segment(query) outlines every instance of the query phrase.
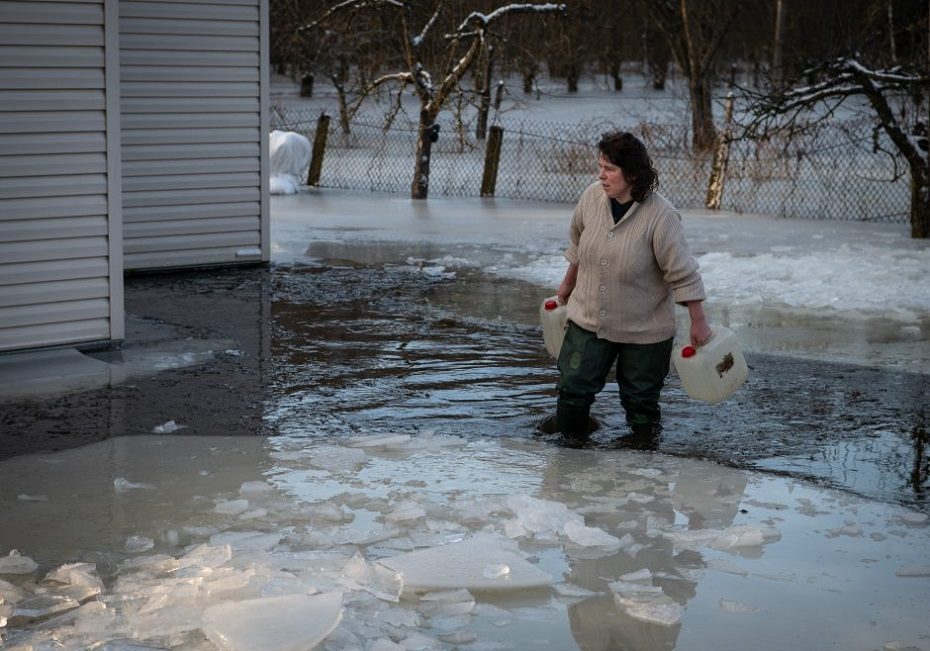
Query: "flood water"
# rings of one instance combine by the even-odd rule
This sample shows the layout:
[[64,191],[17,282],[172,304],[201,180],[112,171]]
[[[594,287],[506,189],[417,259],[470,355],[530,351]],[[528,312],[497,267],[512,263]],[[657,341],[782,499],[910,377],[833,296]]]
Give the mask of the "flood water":
[[[309,245],[307,254],[324,262],[319,266],[298,266],[275,270],[274,320],[278,326],[275,353],[275,398],[270,420],[287,433],[297,433],[307,421],[325,413],[326,423],[347,433],[369,427],[395,428],[398,422],[415,431],[432,430],[460,435],[535,437],[538,422],[553,412],[558,371],[542,347],[536,310],[547,289],[470,268],[456,268],[455,273],[431,273],[421,262],[447,256],[473,259],[480,253],[465,249],[450,253],[430,245],[382,243],[376,246],[321,242]],[[925,375],[795,356],[747,351],[751,379],[731,400],[711,406],[688,399],[673,371],[662,398],[665,428],[659,449],[663,453],[716,460],[729,465],[781,472],[880,499],[928,509],[927,426],[930,404]],[[593,447],[621,446],[625,428],[613,381],[609,383],[593,408],[603,427],[591,437]]]
[[[535,427],[554,408],[557,371],[543,349],[535,310],[548,288],[493,273],[491,259],[524,255],[518,247],[406,242],[362,242],[323,235],[306,244],[301,261],[264,268],[137,277],[127,280],[127,308],[140,343],[93,356],[128,371],[126,382],[62,395],[4,401],[4,427],[22,436],[57,429],[50,448],[0,459],[0,632],[8,649],[206,650],[305,649],[388,651],[400,649],[745,649],[861,649],[930,648],[925,608],[930,594],[930,511],[926,446],[927,375],[885,365],[865,366],[789,349],[792,329],[778,327],[775,313],[760,323],[786,351],[746,350],[751,379],[732,399],[712,407],[688,400],[673,373],[663,396],[665,431],[656,454],[625,449],[616,386],[609,384],[594,407],[601,424],[588,449],[567,449]],[[406,572],[395,570],[412,553],[438,550],[438,566],[412,555]],[[165,434],[152,433],[171,419],[181,428]],[[336,614],[312,597],[337,600]]]

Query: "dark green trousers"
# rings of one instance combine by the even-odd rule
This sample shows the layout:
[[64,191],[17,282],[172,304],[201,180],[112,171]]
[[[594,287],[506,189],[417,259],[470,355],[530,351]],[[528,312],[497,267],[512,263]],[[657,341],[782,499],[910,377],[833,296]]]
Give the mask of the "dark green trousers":
[[604,387],[612,365],[616,360],[616,374],[621,405],[625,410],[627,423],[632,427],[640,428],[658,425],[661,416],[659,397],[669,370],[673,338],[654,344],[622,344],[600,339],[595,334],[569,322],[558,360],[560,375],[556,421],[559,432],[571,436],[583,436],[587,434],[589,413],[596,396]]

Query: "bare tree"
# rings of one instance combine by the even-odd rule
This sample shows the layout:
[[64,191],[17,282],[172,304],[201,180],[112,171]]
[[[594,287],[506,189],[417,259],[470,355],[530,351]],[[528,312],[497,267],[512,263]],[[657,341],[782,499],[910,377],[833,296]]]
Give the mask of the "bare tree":
[[476,61],[484,48],[490,26],[506,17],[518,14],[537,14],[563,12],[566,5],[552,4],[511,4],[500,7],[488,13],[472,12],[448,33],[442,35],[444,62],[436,75],[429,72],[427,54],[430,47],[437,47],[435,40],[445,3],[441,0],[426,3],[421,0],[346,0],[333,6],[318,20],[302,28],[306,30],[320,25],[345,12],[387,10],[398,14],[399,38],[404,69],[383,75],[370,81],[362,92],[364,97],[385,84],[399,85],[401,89],[411,88],[420,104],[414,175],[411,187],[411,198],[424,199],[428,196],[432,144],[437,140],[439,132],[437,117],[447,101],[459,87],[459,83]]
[[[912,238],[930,238],[930,170],[928,166],[928,149],[926,111],[919,91],[928,85],[927,75],[897,67],[885,69],[871,69],[854,58],[838,58],[805,71],[804,76],[822,80],[811,85],[775,89],[766,93],[746,93],[750,103],[748,127],[748,134],[765,136],[777,132],[796,134],[819,122],[830,119],[838,107],[852,97],[865,97],[876,122],[876,128],[884,131],[898,154],[904,158],[908,166],[911,187],[909,218]],[[907,110],[909,105],[915,110]]]
[[706,150],[712,148],[716,141],[716,132],[713,119],[711,87],[717,55],[742,4],[742,0],[645,0],[647,10],[665,38],[675,60],[688,80],[692,127],[692,144],[695,150]]

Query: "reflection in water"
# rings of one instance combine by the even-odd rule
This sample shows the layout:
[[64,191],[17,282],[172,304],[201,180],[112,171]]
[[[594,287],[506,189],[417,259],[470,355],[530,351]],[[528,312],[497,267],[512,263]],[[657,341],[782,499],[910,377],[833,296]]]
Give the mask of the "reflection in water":
[[739,511],[747,479],[743,473],[725,471],[709,472],[707,466],[680,465],[672,476],[663,471],[662,466],[632,467],[613,458],[591,453],[572,457],[553,457],[544,472],[540,495],[574,504],[584,504],[596,495],[597,503],[583,506],[587,524],[622,535],[623,549],[607,555],[590,554],[590,550],[565,548],[569,567],[565,580],[593,593],[568,607],[570,627],[580,649],[598,651],[617,649],[674,649],[681,630],[680,618],[689,600],[695,596],[701,570],[706,567],[701,553],[690,549],[676,549],[673,536],[656,535],[665,528],[684,527],[692,531],[727,530]]

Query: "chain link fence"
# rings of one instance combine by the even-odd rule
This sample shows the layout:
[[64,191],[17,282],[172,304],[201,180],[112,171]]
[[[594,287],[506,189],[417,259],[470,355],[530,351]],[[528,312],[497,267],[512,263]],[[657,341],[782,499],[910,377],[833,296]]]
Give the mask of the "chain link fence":
[[[797,218],[907,223],[910,194],[907,167],[884,136],[865,120],[828,123],[792,141],[735,139],[731,144],[721,208],[726,210]],[[682,209],[703,209],[712,167],[712,153],[693,154],[688,124],[621,124],[604,121],[590,121],[571,124],[510,119],[503,113],[495,123],[504,130],[494,197],[573,203],[596,175],[595,144],[604,131],[629,130],[645,141],[659,174],[661,192]],[[334,118],[329,131],[319,186],[378,192],[410,193],[413,173],[417,126],[407,121],[396,121],[390,127],[363,121],[351,121],[347,133]],[[429,194],[480,197],[487,139],[476,138],[474,123],[447,117],[441,118],[439,138],[432,148]],[[297,107],[277,106],[272,108],[272,129],[299,132],[314,142],[319,114]]]

